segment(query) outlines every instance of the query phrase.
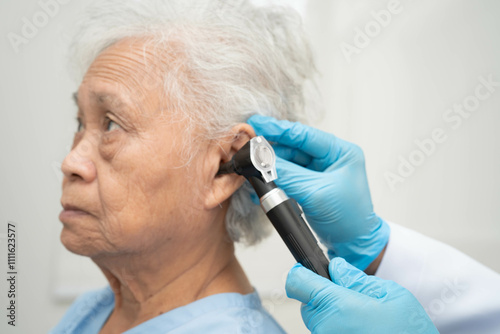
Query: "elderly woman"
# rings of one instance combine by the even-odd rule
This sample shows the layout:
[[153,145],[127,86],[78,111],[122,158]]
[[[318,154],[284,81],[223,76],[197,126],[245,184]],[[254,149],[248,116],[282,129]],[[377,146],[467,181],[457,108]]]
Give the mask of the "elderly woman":
[[268,226],[259,219],[260,209],[252,204],[249,191],[240,175],[217,176],[218,167],[225,162],[255,134],[246,121],[251,115],[259,114],[294,120],[304,119],[304,90],[314,71],[309,48],[304,38],[299,17],[288,9],[272,7],[256,7],[245,1],[180,1],[163,0],[137,1],[97,1],[84,16],[72,47],[72,59],[81,73],[81,83],[76,95],[78,127],[71,150],[61,166],[64,173],[61,220],[63,227],[60,240],[69,251],[92,258],[108,279],[109,287],[82,295],[72,306],[52,333],[199,333],[281,333],[282,329],[262,307],[259,298],[234,255],[234,241],[254,244],[264,237]]

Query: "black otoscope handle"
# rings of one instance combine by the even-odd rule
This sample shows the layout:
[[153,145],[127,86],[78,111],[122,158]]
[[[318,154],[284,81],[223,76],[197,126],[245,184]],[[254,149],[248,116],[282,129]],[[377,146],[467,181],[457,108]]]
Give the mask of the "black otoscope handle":
[[316,239],[307,225],[303,211],[295,200],[287,197],[285,193],[272,182],[266,183],[259,177],[250,177],[249,180],[261,200],[261,204],[267,216],[296,260],[304,266],[314,272],[330,280],[328,268],[329,262],[327,258],[319,246]]

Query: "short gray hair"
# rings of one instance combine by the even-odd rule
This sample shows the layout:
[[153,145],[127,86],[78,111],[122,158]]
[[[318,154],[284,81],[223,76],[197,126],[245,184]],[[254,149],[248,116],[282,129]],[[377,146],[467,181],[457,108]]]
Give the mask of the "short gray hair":
[[[100,0],[87,9],[78,25],[70,50],[70,59],[80,80],[90,65],[104,49],[125,38],[141,37],[148,41],[145,46],[159,53],[174,53],[178,59],[162,72],[165,93],[174,101],[174,109],[187,120],[190,128],[204,129],[202,136],[207,140],[225,137],[234,125],[245,122],[250,116],[258,114],[296,121],[306,122],[316,111],[315,69],[311,51],[298,13],[289,8],[277,6],[258,7],[245,0]],[[250,196],[252,190],[248,182],[232,195],[226,218],[226,226],[231,239],[253,245],[265,237],[269,228],[260,208],[252,203]]]

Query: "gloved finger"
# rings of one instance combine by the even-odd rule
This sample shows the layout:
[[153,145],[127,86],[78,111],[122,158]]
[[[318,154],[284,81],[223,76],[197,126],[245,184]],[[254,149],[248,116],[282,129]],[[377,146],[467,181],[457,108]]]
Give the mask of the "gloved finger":
[[276,153],[278,157],[310,170],[322,172],[333,164],[327,160],[323,159],[316,159],[312,157],[306,153],[300,150],[291,148],[290,147],[278,144],[274,144],[273,148]]
[[297,122],[292,122],[284,120],[278,120],[269,116],[254,115],[247,121],[254,129],[257,134],[266,137],[267,140],[273,141],[283,145],[302,150],[313,157],[321,159],[326,157],[330,153],[332,145],[332,141],[335,141],[335,136],[317,129],[307,126]]
[[332,282],[338,285],[374,298],[383,298],[387,293],[387,282],[377,277],[368,275],[345,261],[343,258],[337,257],[332,260],[329,265],[329,271]]
[[312,188],[316,189],[319,177],[322,177],[320,172],[313,171],[306,168],[283,159],[278,156],[276,159],[276,166],[278,179],[274,181],[278,187],[282,188],[288,196],[295,199],[301,206],[308,199],[313,192]]
[[285,120],[276,120],[275,118],[258,115],[254,115],[247,122],[253,126],[257,134],[262,135],[267,139],[276,143],[300,150],[314,158],[308,168],[313,170],[322,171],[331,166],[339,160],[343,160],[347,161],[359,158],[360,149],[354,144],[341,139],[332,134],[302,124],[297,122],[293,123]]
[[327,279],[319,275],[304,267],[299,262],[289,271],[286,282],[286,292],[288,297],[295,299],[303,303],[307,304],[313,299],[322,295],[331,294],[335,295],[335,289],[342,289]]
[[307,167],[312,161],[312,157],[300,150],[296,149],[286,146],[278,144],[274,144],[273,148],[277,156],[281,157],[283,159],[294,163],[303,167]]

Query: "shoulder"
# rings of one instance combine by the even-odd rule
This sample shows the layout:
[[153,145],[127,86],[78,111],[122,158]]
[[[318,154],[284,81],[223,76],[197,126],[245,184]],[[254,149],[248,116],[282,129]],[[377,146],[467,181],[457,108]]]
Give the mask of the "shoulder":
[[225,309],[224,311],[220,313],[220,320],[221,330],[225,329],[229,332],[240,333],[268,333],[272,334],[277,333],[286,333],[271,315],[266,311],[262,305],[258,295],[255,291],[253,294],[236,296],[241,299],[241,304],[234,305]]
[[[270,334],[281,333],[285,333],[284,331],[276,321],[263,307],[257,292],[250,294],[244,295],[233,293],[215,295],[200,301],[204,303],[207,307],[207,312],[194,319],[189,326],[193,329],[202,329],[201,325],[206,328],[211,328],[205,333],[236,333],[241,334],[266,333]],[[179,331],[179,333],[190,332],[186,326],[186,330]]]
[[111,311],[114,305],[114,296],[108,285],[107,287],[87,292],[81,295],[75,300],[56,327],[54,327],[50,333],[71,333],[83,326],[90,326],[93,322],[97,322],[106,319],[101,319],[106,313],[106,311]]
[[176,334],[199,333],[255,334],[259,333],[274,334],[283,334],[285,332],[269,313],[264,309],[260,301],[259,295],[255,291],[254,293],[243,295],[236,293],[224,293],[210,296],[199,300],[187,305],[180,307],[148,321],[127,332],[127,334],[146,333],[167,333]]

